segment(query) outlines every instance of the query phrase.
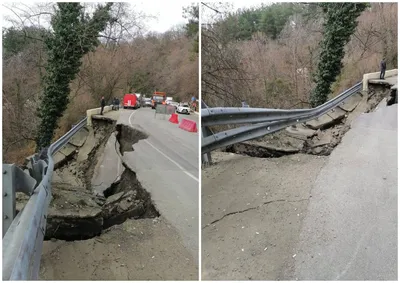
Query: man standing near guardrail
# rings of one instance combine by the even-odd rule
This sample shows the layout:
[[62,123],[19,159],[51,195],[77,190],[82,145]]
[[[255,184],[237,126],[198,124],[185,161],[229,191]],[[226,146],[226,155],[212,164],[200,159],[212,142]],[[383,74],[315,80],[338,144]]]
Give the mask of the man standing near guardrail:
[[103,115],[103,111],[105,106],[105,102],[104,95],[101,100],[101,111],[100,115]]
[[382,79],[383,80],[385,75],[386,67],[386,63],[385,58],[383,58],[380,64],[380,71],[381,71],[380,75],[380,79]]

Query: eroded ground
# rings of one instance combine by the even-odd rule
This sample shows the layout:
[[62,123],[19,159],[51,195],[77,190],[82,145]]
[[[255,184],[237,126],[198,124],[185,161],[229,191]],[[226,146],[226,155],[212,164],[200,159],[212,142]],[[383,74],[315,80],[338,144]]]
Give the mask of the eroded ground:
[[[202,279],[207,280],[285,280],[297,278],[296,267],[300,264],[297,260],[300,252],[298,242],[308,240],[300,237],[304,227],[304,221],[309,211],[309,204],[318,198],[318,188],[314,188],[318,176],[329,160],[331,154],[350,128],[352,121],[359,116],[372,111],[389,92],[387,88],[378,86],[373,88],[368,94],[356,96],[340,108],[317,121],[313,121],[305,125],[297,125],[300,130],[287,129],[260,139],[242,143],[212,153],[213,164],[202,169]],[[324,238],[324,228],[318,237]],[[302,257],[302,261],[317,260]],[[324,223],[322,215],[319,219]]]
[[[142,139],[147,139],[147,134],[123,125],[116,125],[115,120],[103,116],[93,120],[93,128],[82,129],[77,136],[55,156],[55,170],[52,183],[52,199],[49,207],[40,273],[40,279],[51,280],[196,280],[198,276],[197,261],[182,243],[179,233],[158,211],[151,198],[151,194],[142,186],[135,173],[123,160],[124,152],[132,150],[132,145]],[[22,208],[27,199],[19,194],[18,209]]]

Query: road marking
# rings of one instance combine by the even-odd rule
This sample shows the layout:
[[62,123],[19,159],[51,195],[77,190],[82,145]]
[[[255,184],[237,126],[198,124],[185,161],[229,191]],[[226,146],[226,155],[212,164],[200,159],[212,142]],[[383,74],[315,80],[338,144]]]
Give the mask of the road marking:
[[199,180],[193,175],[187,171],[180,165],[172,159],[157,148],[148,141],[147,140],[143,140],[166,158],[173,163],[187,175],[196,181],[199,182]]
[[[142,140],[145,142],[157,151],[174,164],[184,173],[191,178],[198,182],[200,180],[186,170],[179,164],[175,161],[160,150],[152,144],[149,141],[145,139],[146,140]],[[129,123],[132,127],[133,126],[131,120],[132,116],[137,112],[135,110],[129,117]]]

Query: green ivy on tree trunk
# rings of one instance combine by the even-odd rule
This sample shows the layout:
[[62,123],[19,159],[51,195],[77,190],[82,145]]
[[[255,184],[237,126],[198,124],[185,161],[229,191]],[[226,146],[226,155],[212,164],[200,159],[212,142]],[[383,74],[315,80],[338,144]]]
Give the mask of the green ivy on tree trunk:
[[105,29],[107,23],[111,20],[110,11],[112,3],[108,3],[104,6],[98,6],[91,18],[83,12],[83,6],[78,3],[57,3],[58,8],[51,21],[53,32],[45,40],[48,55],[48,59],[46,69],[47,73],[44,81],[45,85],[44,93],[39,110],[39,118],[41,118],[41,122],[38,129],[38,135],[36,141],[38,150],[50,145],[59,119],[63,114],[67,107],[69,101],[70,83],[79,71],[82,57],[89,52],[94,50],[99,43],[98,36],[101,31]]
[[311,94],[310,101],[312,107],[316,107],[326,102],[330,91],[330,87],[340,73],[342,68],[342,60],[344,56],[344,47],[349,41],[357,26],[357,19],[360,15],[368,6],[368,4],[362,3],[330,3],[327,2],[318,4],[322,7],[324,14],[324,35],[321,44],[321,51],[317,71],[315,77],[316,86]]

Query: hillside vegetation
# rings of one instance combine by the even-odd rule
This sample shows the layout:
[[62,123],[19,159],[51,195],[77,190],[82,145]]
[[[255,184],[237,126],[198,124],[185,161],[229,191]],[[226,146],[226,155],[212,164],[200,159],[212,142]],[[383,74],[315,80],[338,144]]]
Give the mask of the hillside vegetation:
[[[243,99],[252,107],[289,108],[310,108],[310,96],[316,85],[320,56],[324,34],[324,21],[329,22],[327,13],[319,4],[281,3],[230,12],[226,4],[204,3],[201,8],[209,15],[203,20],[202,33],[202,98],[209,106],[240,106]],[[370,3],[357,19],[358,24],[344,47],[344,56],[339,67],[339,72],[330,88],[329,98],[360,81],[364,73],[379,71],[379,64],[384,56],[387,62],[387,69],[397,68],[397,3]]]
[[[164,33],[146,32],[144,26],[148,16],[133,10],[128,3],[114,3],[111,9],[111,19],[98,38],[100,43],[93,51],[84,55],[78,72],[69,85],[68,103],[65,112],[60,113],[61,118],[57,122],[57,127],[53,140],[58,138],[84,117],[87,109],[99,107],[102,95],[110,104],[113,97],[122,97],[125,93],[134,92],[150,95],[155,90],[163,91],[178,100],[188,101],[193,95],[198,96],[198,32],[196,18],[196,11],[198,19],[198,8],[192,6],[182,10],[188,20],[188,24],[175,27]],[[54,13],[53,7],[48,8],[39,5],[30,10],[34,15],[23,13],[19,15],[22,22],[14,21],[11,28],[3,28],[3,163],[22,163],[24,158],[35,152],[40,121],[38,109],[41,105],[48,82],[48,51],[45,42],[55,31],[49,26],[42,26],[32,19],[38,14]],[[51,105],[47,105],[52,112]]]

